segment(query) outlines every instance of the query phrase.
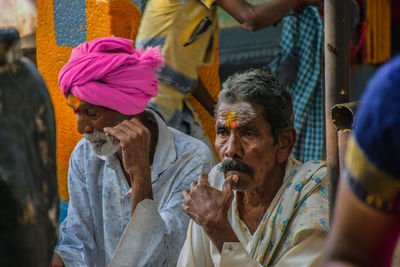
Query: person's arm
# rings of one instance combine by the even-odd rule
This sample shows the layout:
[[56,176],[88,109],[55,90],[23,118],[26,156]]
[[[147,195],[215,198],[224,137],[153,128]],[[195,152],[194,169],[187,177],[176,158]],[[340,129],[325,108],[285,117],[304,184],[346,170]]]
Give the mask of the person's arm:
[[[229,14],[239,22],[245,28],[249,30],[256,30],[264,28],[273,24],[279,21],[285,15],[291,10],[297,8],[297,0],[275,0],[268,2],[255,5],[250,4],[245,0],[216,0],[215,3],[225,10]],[[316,5],[321,3],[321,0],[302,0],[299,2],[303,5],[311,4]]]
[[204,85],[199,76],[195,89],[192,93],[192,95],[208,112],[213,118],[214,116],[214,111],[216,103],[209,93],[207,89]]
[[239,242],[239,241],[228,219],[228,213],[234,196],[232,188],[237,181],[237,177],[232,176],[225,179],[221,191],[211,186],[208,181],[208,174],[202,174],[197,181],[193,182],[190,187],[190,191],[188,190],[183,191],[185,202],[182,207],[185,213],[199,225],[208,236],[218,250],[221,252],[223,247],[224,243],[229,242]]
[[[179,267],[214,266],[211,254],[211,244],[209,239],[200,226],[191,220],[189,224],[187,236],[181,251],[177,265]],[[219,265],[221,267],[241,266],[254,267],[260,267],[261,265],[253,259],[240,242],[225,242],[222,248]]]
[[168,179],[175,179],[174,186],[171,190],[170,196],[163,207],[158,207],[153,200],[147,199],[138,204],[133,215],[120,240],[115,253],[109,267],[118,266],[175,266],[184,240],[189,220],[189,217],[184,214],[181,207],[183,200],[182,191],[190,186],[190,183],[196,179],[202,172],[207,172],[211,169],[213,162],[213,156],[210,150],[205,148],[201,151],[197,151],[196,156],[190,157],[185,161],[183,169],[173,171],[179,175]]
[[400,217],[396,215],[385,213],[368,206],[355,197],[345,181],[340,181],[336,200],[333,226],[330,232],[326,246],[326,255],[323,266],[390,266],[393,256],[394,251],[400,232]]
[[[210,185],[207,180],[208,176],[204,174],[197,181],[192,183],[190,190],[184,191],[185,202],[182,206],[183,210],[193,219],[190,222],[185,242],[181,250],[177,266],[182,267],[209,266],[213,266],[212,250],[210,246],[214,245],[220,254],[219,267],[242,266],[257,267],[262,266],[254,260],[239,241],[228,219],[227,214],[230,207],[233,195],[232,189],[232,185],[235,181],[231,177],[225,180],[222,186],[222,191],[215,188]],[[213,177],[213,170],[209,175]]]
[[150,159],[150,148],[151,134],[148,128],[145,127],[138,118],[133,118],[129,120],[125,120],[116,126],[114,127],[108,127],[104,128],[104,132],[108,135],[117,138],[120,142],[122,150],[122,162],[125,170],[129,177],[132,190],[131,215],[133,215],[138,204],[145,199],[153,200],[153,195],[151,182]]
[[[81,164],[81,159],[75,157],[77,151],[74,151],[71,156],[68,175],[68,186],[70,198],[67,217],[65,219],[61,224],[59,230],[59,245],[56,246],[55,251],[55,258],[53,258],[53,262],[54,266],[84,266],[94,266],[97,253],[94,237],[93,218],[91,211],[89,198],[87,193],[85,179],[79,169],[79,164]],[[63,260],[60,262],[60,258]]]

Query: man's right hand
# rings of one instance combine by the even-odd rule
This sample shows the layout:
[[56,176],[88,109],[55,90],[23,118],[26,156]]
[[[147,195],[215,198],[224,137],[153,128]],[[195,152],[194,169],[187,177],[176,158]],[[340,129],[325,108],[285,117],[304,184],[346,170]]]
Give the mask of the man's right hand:
[[190,192],[189,190],[182,191],[185,201],[182,205],[183,210],[199,225],[200,225],[221,253],[224,242],[238,242],[238,239],[231,226],[227,215],[231,205],[234,195],[232,189],[236,183],[238,177],[229,177],[225,179],[221,191],[211,186],[208,182],[208,177],[206,173],[200,176],[198,181],[191,184]]
[[61,258],[60,256],[55,253],[54,252],[52,260],[51,267],[65,267],[64,263]]

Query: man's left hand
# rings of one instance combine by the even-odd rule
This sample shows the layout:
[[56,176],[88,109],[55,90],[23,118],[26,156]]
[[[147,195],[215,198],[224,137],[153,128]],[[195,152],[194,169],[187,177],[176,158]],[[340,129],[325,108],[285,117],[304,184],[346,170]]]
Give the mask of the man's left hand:
[[122,149],[122,159],[124,168],[128,174],[129,174],[132,188],[131,215],[133,215],[138,203],[145,199],[153,199],[151,180],[150,163],[149,156],[151,135],[149,130],[136,118],[132,118],[132,119],[124,121],[114,127],[107,127],[103,129],[105,133],[119,139]]

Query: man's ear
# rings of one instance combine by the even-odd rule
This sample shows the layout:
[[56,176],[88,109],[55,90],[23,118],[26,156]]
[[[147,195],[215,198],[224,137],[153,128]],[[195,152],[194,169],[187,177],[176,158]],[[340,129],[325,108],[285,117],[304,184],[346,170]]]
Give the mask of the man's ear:
[[290,155],[296,141],[296,132],[293,126],[288,126],[279,134],[278,141],[278,148],[277,159],[278,163],[282,163],[286,161]]

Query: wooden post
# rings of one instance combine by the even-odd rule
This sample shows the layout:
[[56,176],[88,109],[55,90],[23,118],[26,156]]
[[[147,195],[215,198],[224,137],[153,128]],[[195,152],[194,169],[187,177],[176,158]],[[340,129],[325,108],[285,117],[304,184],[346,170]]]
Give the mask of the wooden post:
[[348,40],[349,36],[348,31],[349,27],[348,20],[348,14],[349,0],[325,0],[324,9],[325,18],[324,22],[325,26],[325,105],[326,127],[326,147],[328,167],[328,177],[331,183],[330,200],[330,210],[332,215],[339,174],[338,139],[337,131],[334,126],[331,119],[331,109],[334,104],[348,102],[349,76]]

